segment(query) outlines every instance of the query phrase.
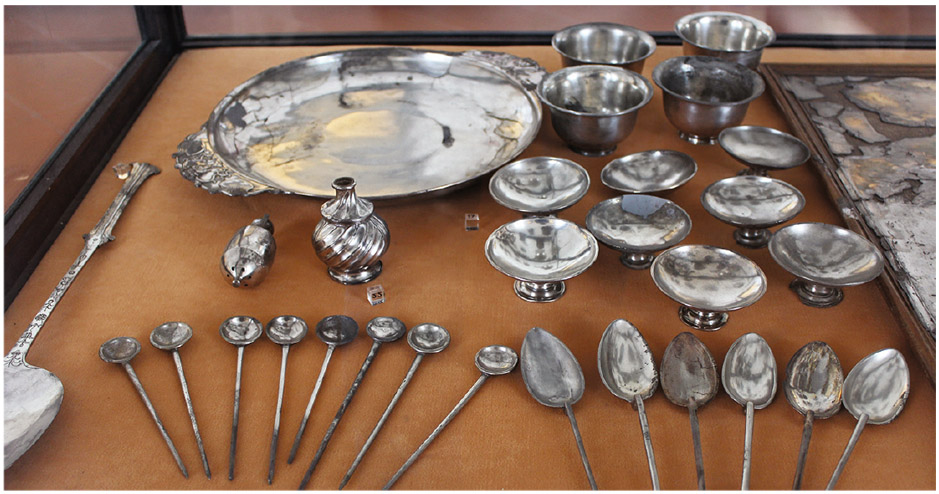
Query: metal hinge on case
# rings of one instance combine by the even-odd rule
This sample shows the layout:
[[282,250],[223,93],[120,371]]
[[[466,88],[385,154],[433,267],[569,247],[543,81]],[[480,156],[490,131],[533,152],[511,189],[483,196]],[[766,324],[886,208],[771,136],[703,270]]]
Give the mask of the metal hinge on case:
[[172,155],[176,161],[175,168],[179,170],[183,177],[211,193],[220,193],[230,196],[250,196],[266,192],[281,193],[282,191],[252,180],[234,170],[221,160],[217,154],[212,150],[208,140],[206,128],[204,124],[199,132],[187,136],[178,146],[177,152]]

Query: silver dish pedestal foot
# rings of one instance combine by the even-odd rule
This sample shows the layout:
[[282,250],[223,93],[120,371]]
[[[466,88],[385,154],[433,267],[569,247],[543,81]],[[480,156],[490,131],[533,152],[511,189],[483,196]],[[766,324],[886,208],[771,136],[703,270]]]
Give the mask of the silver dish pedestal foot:
[[566,288],[564,281],[554,282],[535,282],[521,281],[517,280],[514,284],[514,290],[517,295],[524,300],[530,302],[552,302],[564,295]]
[[376,278],[382,271],[382,264],[380,260],[376,264],[364,267],[364,268],[348,272],[339,270],[334,268],[328,268],[328,273],[331,278],[343,284],[348,285],[359,284],[366,283]]
[[685,306],[679,307],[679,315],[681,320],[690,327],[703,331],[715,331],[721,328],[729,320],[729,315],[724,312],[704,311]]
[[842,289],[810,282],[797,278],[792,281],[789,286],[798,296],[801,302],[808,306],[820,308],[825,308],[837,305],[843,300],[843,293]]
[[679,136],[681,139],[696,145],[713,145],[718,142],[716,137],[706,137],[700,136],[693,134],[679,131]]
[[740,171],[735,176],[752,176],[767,177],[769,176],[767,168],[755,167],[751,166]]
[[632,269],[639,270],[648,269],[651,265],[655,258],[654,254],[649,253],[623,252],[620,257],[621,263],[625,266]]
[[739,228],[734,231],[733,235],[737,243],[742,246],[755,249],[765,247],[769,242],[772,236],[772,232],[768,229],[762,228],[755,229],[751,228]]
[[616,149],[616,145],[612,148],[604,149],[586,149],[570,146],[569,145],[569,149],[578,154],[587,157],[601,157],[606,156],[612,154]]

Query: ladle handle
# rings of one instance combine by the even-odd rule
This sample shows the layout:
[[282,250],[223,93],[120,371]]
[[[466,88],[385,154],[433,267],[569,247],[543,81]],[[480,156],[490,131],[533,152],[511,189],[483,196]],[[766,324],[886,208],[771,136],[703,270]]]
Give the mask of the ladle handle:
[[179,468],[185,478],[188,478],[188,473],[185,466],[182,461],[174,444],[160,419],[152,403],[133,369],[129,363],[123,363],[123,367],[144,402],[145,405],[151,415]]
[[802,440],[798,457],[796,470],[793,485],[793,490],[797,490],[801,489],[802,480],[806,458],[813,429],[814,419],[814,413],[811,411],[806,411]]
[[583,442],[577,423],[570,405],[565,405],[564,409],[568,417],[571,424],[575,439],[588,479],[590,486],[592,490],[598,490],[598,488],[584,448]]
[[642,398],[638,394],[635,398],[635,403],[639,416],[640,424],[652,481],[653,490],[660,490],[659,482],[651,437],[650,430]]
[[230,447],[229,470],[228,476],[229,480],[233,480],[234,475],[237,434],[239,418],[242,369],[244,350],[244,346],[239,345],[237,348],[237,357],[234,398],[233,414]]
[[850,455],[852,452],[859,438],[861,433],[869,418],[867,414],[862,414],[859,418],[857,424],[842,456],[825,490],[832,490],[837,482],[846,465]]
[[689,416],[690,420],[693,443],[695,461],[697,476],[699,490],[706,490],[703,459],[703,455],[700,436],[700,430],[696,412],[697,407],[692,405],[689,409]]
[[282,345],[282,357],[279,381],[278,394],[276,408],[274,425],[270,447],[269,468],[267,483],[272,485],[275,469],[275,461],[279,432],[284,392],[285,385],[286,367],[290,345]]
[[750,482],[750,474],[751,460],[752,444],[754,413],[754,406],[752,402],[747,402],[746,407],[746,422],[745,439],[743,463],[742,476],[742,490],[748,490]]
[[405,472],[416,460],[430,444],[456,416],[481,387],[489,376],[482,374],[451,411],[414,452],[398,470],[390,480],[384,485],[383,490],[389,490]]
[[315,402],[323,382],[325,374],[333,352],[336,348],[336,344],[329,344],[318,376],[313,390],[311,394],[300,425],[294,440],[287,462],[288,464],[292,463],[296,455],[299,445],[312,411]]

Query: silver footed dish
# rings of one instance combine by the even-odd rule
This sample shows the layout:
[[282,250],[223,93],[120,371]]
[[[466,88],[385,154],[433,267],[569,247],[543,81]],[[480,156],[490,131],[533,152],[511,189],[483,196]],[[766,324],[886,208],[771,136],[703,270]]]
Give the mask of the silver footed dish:
[[706,187],[701,196],[701,202],[705,210],[720,221],[735,226],[734,237],[738,244],[751,248],[764,247],[770,240],[772,233],[769,228],[790,220],[800,213],[805,205],[804,196],[793,186],[783,181],[767,177],[744,175],[720,180]]
[[769,170],[782,170],[792,168],[800,165],[807,161],[810,156],[810,152],[807,146],[799,139],[791,135],[772,128],[757,126],[738,126],[725,129],[718,135],[718,143],[727,153],[741,163],[750,168],[740,173],[767,176]]
[[608,187],[620,192],[635,194],[651,194],[667,192],[676,189],[691,180],[697,171],[697,165],[694,159],[686,153],[672,150],[651,150],[628,155],[611,161],[601,170],[601,182]]
[[681,242],[691,231],[692,223],[688,214],[674,202],[654,196],[641,195],[626,195],[605,200],[594,206],[588,213],[586,220],[586,227],[602,244],[621,252],[620,260],[627,267],[634,269],[647,269],[652,263],[655,252],[671,247]]
[[552,215],[575,204],[587,193],[590,185],[589,175],[585,169],[576,163],[566,159],[550,157],[533,157],[516,161],[506,165],[495,172],[489,182],[489,191],[494,200],[504,207],[521,212],[525,216],[543,216]]

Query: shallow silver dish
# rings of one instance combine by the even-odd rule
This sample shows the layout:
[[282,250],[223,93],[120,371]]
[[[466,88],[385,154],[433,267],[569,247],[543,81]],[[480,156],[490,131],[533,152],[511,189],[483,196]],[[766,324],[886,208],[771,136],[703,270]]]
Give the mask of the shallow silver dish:
[[370,199],[392,199],[448,189],[472,181],[512,160],[534,140],[540,127],[542,109],[534,90],[545,71],[533,61],[502,53],[473,51],[454,53],[398,48],[370,48],[334,52],[291,61],[260,73],[233,90],[216,106],[202,130],[185,138],[174,155],[182,176],[210,192],[236,196],[248,196],[264,192],[297,194],[325,198],[333,196],[332,179],[345,176],[356,176],[358,195]]
[[789,286],[805,305],[822,308],[838,305],[844,297],[840,287],[852,286],[869,282],[880,275],[884,267],[884,258],[878,249],[865,238],[847,229],[823,223],[801,223],[782,228],[775,233],[769,244],[769,251],[774,260],[784,269],[797,277]]
[[686,153],[670,150],[652,150],[632,154],[613,160],[604,167],[601,172],[601,182],[608,187],[624,193],[639,194],[650,194],[673,190],[688,182],[697,173],[697,165],[694,159]]
[[746,175],[722,179],[706,187],[701,196],[701,201],[705,210],[719,220],[736,227],[734,237],[738,244],[752,248],[764,247],[770,240],[773,233],[767,228],[781,224],[794,218],[805,206],[804,196],[793,186],[783,181],[767,177]]
[[652,264],[655,252],[674,246],[683,240],[690,232],[692,225],[689,215],[675,203],[666,199],[648,195],[625,195],[603,201],[593,207],[587,214],[586,225],[589,231],[602,243],[622,253],[620,260],[626,266],[633,269],[646,269]]
[[597,241],[588,231],[569,221],[552,217],[546,218],[523,218],[501,226],[488,237],[485,246],[485,257],[495,269],[516,280],[514,287],[516,294],[524,300],[532,302],[552,302],[561,297],[567,289],[564,281],[580,274],[594,263],[598,255]]
[[504,166],[494,173],[489,183],[489,191],[494,200],[504,207],[521,212],[526,216],[539,216],[552,215],[575,204],[587,193],[590,183],[589,175],[585,169],[573,161],[551,157],[534,157],[516,161]]
[[738,161],[749,167],[744,173],[762,176],[767,176],[768,170],[780,170],[792,168],[803,164],[810,156],[810,152],[807,146],[799,139],[787,133],[772,128],[757,126],[738,126],[725,129],[718,135],[718,142],[725,151]]
[[693,328],[708,331],[716,331],[728,321],[728,312],[750,306],[761,298],[766,290],[767,279],[759,266],[749,259],[729,250],[707,245],[685,245],[672,248],[657,256],[651,267],[651,275],[656,286],[666,295],[682,305],[679,311],[680,319]]

